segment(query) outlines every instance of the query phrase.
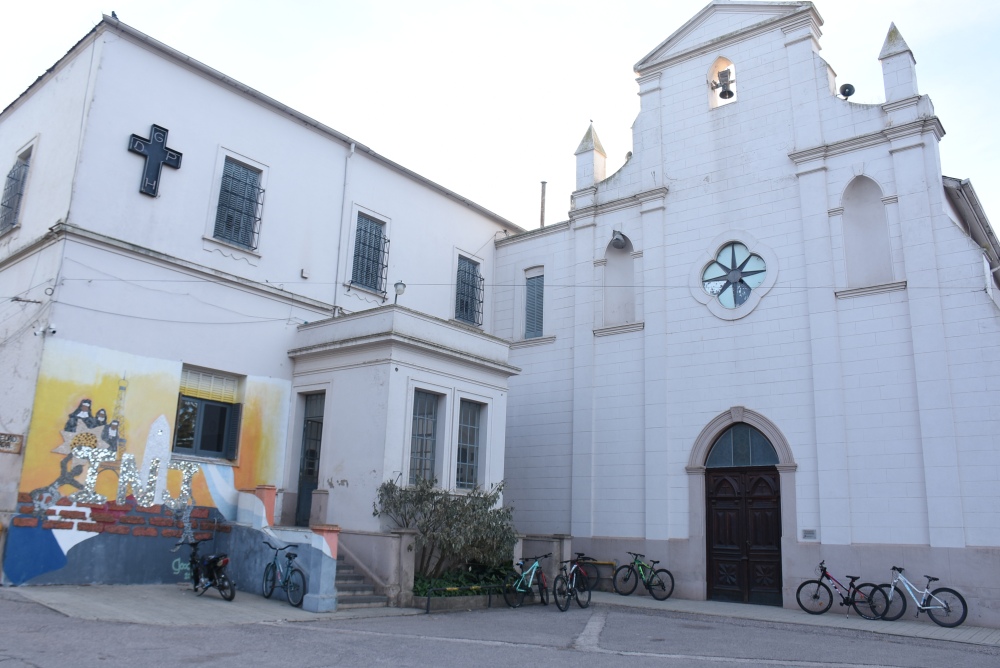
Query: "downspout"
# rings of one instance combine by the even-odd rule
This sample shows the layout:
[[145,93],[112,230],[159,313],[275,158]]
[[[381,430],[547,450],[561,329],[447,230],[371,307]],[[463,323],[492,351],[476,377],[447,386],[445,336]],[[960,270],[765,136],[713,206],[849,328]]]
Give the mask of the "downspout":
[[349,169],[350,161],[355,153],[355,142],[351,142],[349,153],[345,159],[344,178],[342,192],[342,208],[339,233],[340,235],[340,246],[336,258],[334,284],[333,307],[333,317],[337,317],[339,310],[338,304],[339,286],[340,279],[339,274],[339,267],[342,254],[346,252],[346,242],[344,233],[347,208],[347,199],[346,195],[349,182]]

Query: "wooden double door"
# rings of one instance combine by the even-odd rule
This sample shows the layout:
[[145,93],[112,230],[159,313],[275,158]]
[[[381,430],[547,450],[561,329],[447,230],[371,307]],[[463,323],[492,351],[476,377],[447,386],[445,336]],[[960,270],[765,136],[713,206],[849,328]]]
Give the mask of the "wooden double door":
[[780,480],[776,467],[765,467],[711,468],[706,471],[706,518],[708,599],[715,600],[782,606],[780,490]]

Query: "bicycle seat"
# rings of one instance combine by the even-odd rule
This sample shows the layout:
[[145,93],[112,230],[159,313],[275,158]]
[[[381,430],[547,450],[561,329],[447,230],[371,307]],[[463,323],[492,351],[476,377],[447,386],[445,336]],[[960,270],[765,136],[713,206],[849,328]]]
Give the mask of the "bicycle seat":
[[297,557],[296,553],[289,552],[288,554],[287,552],[286,558],[287,560],[291,560]]
[[853,576],[849,575],[847,576],[852,584],[855,581],[860,578],[860,576]]
[[651,566],[655,566],[657,564],[661,562],[658,560],[651,560]]
[[939,580],[939,578],[933,577],[927,575],[923,576],[928,579],[928,586],[933,582]]

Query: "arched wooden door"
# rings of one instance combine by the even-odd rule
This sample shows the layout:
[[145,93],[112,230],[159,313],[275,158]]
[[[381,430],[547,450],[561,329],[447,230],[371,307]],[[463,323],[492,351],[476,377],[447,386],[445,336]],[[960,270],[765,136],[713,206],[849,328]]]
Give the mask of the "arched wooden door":
[[776,453],[766,437],[753,427],[744,423],[736,423],[721,435],[710,452],[706,464],[706,485],[707,593],[709,599],[782,606],[780,488]]

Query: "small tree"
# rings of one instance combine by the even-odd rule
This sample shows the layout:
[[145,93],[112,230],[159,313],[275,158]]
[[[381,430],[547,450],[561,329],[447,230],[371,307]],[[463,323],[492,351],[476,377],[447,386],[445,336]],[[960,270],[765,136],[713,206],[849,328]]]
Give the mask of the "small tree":
[[443,572],[471,561],[495,568],[510,562],[517,539],[512,522],[512,508],[499,505],[504,483],[498,483],[486,491],[477,487],[466,493],[452,493],[436,487],[436,480],[420,480],[411,486],[401,487],[394,481],[385,481],[379,486],[373,506],[373,515],[390,521],[396,527],[416,530],[417,561],[416,573],[429,577],[439,577]]

